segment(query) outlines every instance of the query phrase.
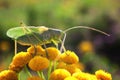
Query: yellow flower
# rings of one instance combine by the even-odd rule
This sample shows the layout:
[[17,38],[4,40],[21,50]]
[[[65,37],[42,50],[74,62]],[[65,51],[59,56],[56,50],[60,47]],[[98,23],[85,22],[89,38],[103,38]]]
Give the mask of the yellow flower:
[[72,74],[76,72],[82,71],[78,68],[78,67],[73,64],[67,64],[63,62],[59,62],[57,66],[58,69],[66,69],[67,70]]
[[77,78],[70,76],[71,77],[67,77],[63,80],[79,80]]
[[93,51],[93,44],[89,41],[84,41],[80,43],[79,47],[80,51],[85,52],[89,52]]
[[57,66],[57,68],[60,68],[65,69],[65,68],[67,64],[61,61],[60,61]]
[[38,76],[31,76],[33,77],[30,77],[26,80],[44,80]]
[[91,74],[90,76],[91,80],[98,80],[96,76]]
[[28,65],[29,65],[30,69],[31,69],[35,71],[43,70],[44,69],[48,68],[49,64],[49,60],[47,58],[39,56],[35,56],[35,57],[31,59]]
[[111,74],[102,70],[99,70],[95,72],[96,77],[100,80],[112,80]]
[[16,72],[15,72],[11,70],[5,70],[1,72],[0,75],[0,80],[18,80]]
[[50,80],[63,80],[67,77],[71,76],[71,75],[67,70],[63,69],[57,69],[53,71],[50,76]]
[[83,71],[85,67],[84,64],[83,64],[79,62],[77,63],[72,64],[72,66],[74,66],[78,68],[82,71]]
[[39,55],[45,57],[46,57],[46,54],[44,49],[40,46],[34,46],[36,47],[32,46],[28,48],[27,51],[28,52],[33,55],[36,55],[34,54]]
[[10,49],[10,45],[11,47],[10,42],[6,41],[1,41],[0,44],[0,51],[4,51],[2,52],[7,51],[11,50]]
[[18,72],[29,62],[32,57],[32,55],[27,52],[20,52],[14,56],[12,61],[9,67],[9,69],[14,71]]
[[69,51],[67,51],[62,54],[61,53],[60,60],[61,60],[66,63],[71,64],[73,64],[79,62],[79,59],[77,55],[73,52],[68,50]]
[[46,48],[46,49],[48,57],[48,59],[53,60],[58,59],[59,54],[60,56],[60,51],[56,48],[54,47],[50,47]]
[[81,70],[75,66],[70,64],[71,65],[68,64],[65,69],[67,70],[72,74],[76,72],[81,72]]
[[72,76],[78,79],[79,80],[92,80],[89,75],[88,73],[81,72],[77,72],[72,75]]

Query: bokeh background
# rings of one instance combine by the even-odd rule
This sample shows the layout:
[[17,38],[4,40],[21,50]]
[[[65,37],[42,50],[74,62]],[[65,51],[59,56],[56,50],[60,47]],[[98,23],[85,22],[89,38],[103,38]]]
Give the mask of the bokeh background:
[[[13,40],[7,37],[6,34],[7,30],[13,27],[21,26],[20,25],[21,21],[30,26],[44,26],[61,29],[63,30],[76,26],[88,26],[93,27],[97,29],[99,29],[111,35],[109,37],[97,32],[89,30],[82,29],[78,29],[72,30],[67,33],[67,39],[66,37],[65,47],[68,49],[75,51],[80,58],[82,64],[83,62],[84,66],[84,71],[92,73],[96,70],[101,69],[103,69],[109,72],[113,75],[113,80],[119,80],[120,78],[120,26],[120,0],[17,0],[19,1],[13,0],[0,0],[0,71],[7,69],[10,62],[11,61],[14,54],[14,44]],[[24,46],[20,46],[19,48],[20,50],[24,50]]]

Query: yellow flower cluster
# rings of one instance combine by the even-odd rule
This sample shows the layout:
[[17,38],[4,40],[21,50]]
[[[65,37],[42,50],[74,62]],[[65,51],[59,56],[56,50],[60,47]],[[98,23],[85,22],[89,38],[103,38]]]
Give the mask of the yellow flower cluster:
[[82,70],[84,70],[84,65],[83,64],[79,62],[79,58],[74,52],[67,50],[69,51],[66,51],[60,55],[60,59],[58,63],[57,68],[66,69],[67,70],[72,74],[76,72],[78,72]]
[[54,47],[50,47],[46,48],[46,51],[48,55],[48,59],[51,60],[57,60],[58,59],[60,54],[61,54],[59,50]]
[[94,50],[93,45],[90,41],[83,41],[79,44],[78,48],[79,46],[80,52],[86,53],[87,52],[92,52]]
[[17,72],[21,71],[24,66],[29,62],[32,57],[32,55],[30,53],[26,52],[20,52],[14,56],[12,61],[9,67],[9,69]]
[[63,80],[67,77],[71,76],[71,74],[65,69],[56,69],[56,70],[52,72],[50,76],[50,80]]
[[79,80],[77,78],[70,76],[71,77],[67,77],[63,80]]
[[[57,68],[66,69],[67,70],[72,74],[76,72],[82,71],[80,70],[83,68],[79,68],[78,66],[75,65],[77,64],[67,64],[63,62],[59,62],[57,66]],[[82,67],[83,67],[83,66],[82,65]]]
[[45,49],[44,49],[40,46],[35,46],[37,47],[32,46],[28,48],[27,51],[28,52],[33,55],[37,55],[48,58],[49,60],[53,60],[57,59],[57,56],[58,58],[60,54],[61,54],[59,50],[57,48],[53,47],[49,47]]
[[[9,66],[9,70],[2,71],[0,74],[0,80],[17,80],[17,73],[19,73],[25,66],[26,65],[28,64],[28,66],[31,70],[36,71],[41,71],[48,68],[49,66],[50,61],[56,61],[61,53],[60,52],[57,48],[53,47],[48,47],[45,49],[44,49],[40,46],[32,46],[28,48],[27,51],[28,52],[20,52],[16,54],[13,58],[13,59]],[[34,76],[32,76],[34,77],[29,77],[28,80],[44,80],[38,77]]]
[[28,52],[33,55],[39,55],[45,57],[46,57],[45,50],[40,46],[32,46],[28,48],[27,51]]
[[93,75],[88,73],[81,72],[77,72],[72,75],[72,76],[78,79],[79,80],[97,80],[96,76]]
[[99,70],[95,72],[95,76],[96,75],[98,80],[112,80],[111,74],[108,73],[102,70]]
[[0,75],[0,80],[18,80],[17,75],[17,73],[11,70],[5,70],[1,72]]
[[30,69],[34,70],[35,71],[40,71],[45,69],[48,68],[49,64],[49,60],[46,58],[40,56],[36,56],[30,60],[29,65]]
[[[67,50],[61,54],[59,50],[57,48],[53,47],[48,47],[45,49],[44,49],[40,46],[32,46],[27,49],[27,52],[20,52],[18,53],[14,56],[12,61],[10,65],[9,66],[9,70],[2,71],[0,74],[0,80],[18,80],[17,75],[24,67],[26,64],[32,70],[37,72],[38,74],[38,76],[34,75],[27,78],[29,79],[26,80],[46,80],[44,74],[48,69],[48,74],[45,76],[47,76],[47,80],[112,80],[111,74],[108,73],[102,70],[99,70],[94,73],[96,74],[92,74],[83,72],[84,68],[84,66],[81,62],[80,64],[79,58],[76,54],[75,52]],[[42,71],[47,70],[44,72]]]
[[22,67],[23,69],[25,65],[29,62],[32,57],[32,55],[30,53],[26,52],[20,52],[14,56],[12,61],[10,65],[9,66],[9,70],[2,71],[0,74],[0,80],[18,80],[17,75],[17,73],[21,71],[22,69]]
[[[74,52],[70,51],[67,51],[65,52],[60,55],[60,59],[57,66],[57,69],[52,72],[50,76],[50,80],[112,80],[111,74],[104,72],[106,71],[100,70],[96,71],[95,74],[92,74],[83,72],[84,66],[83,64],[79,62],[79,58],[78,57]],[[67,72],[64,71],[67,70]]]
[[65,52],[61,54],[60,58],[61,60],[62,61],[66,63],[71,64],[79,62],[79,57],[73,52],[68,50],[68,51]]
[[50,80],[112,80],[112,78],[110,73],[106,73],[105,71],[101,70],[96,71],[95,74],[86,73],[81,71],[76,72],[72,74],[70,74],[70,72],[65,69],[57,69],[51,73]]
[[45,49],[44,50],[41,46],[37,46],[35,47],[32,46],[28,48],[27,51],[31,54],[33,55],[34,53],[34,56],[30,61],[28,64],[30,69],[34,70],[35,71],[41,71],[48,68],[49,67],[49,63],[50,61],[54,61],[57,60],[58,56],[61,54],[59,50],[57,48],[53,47],[49,47]]

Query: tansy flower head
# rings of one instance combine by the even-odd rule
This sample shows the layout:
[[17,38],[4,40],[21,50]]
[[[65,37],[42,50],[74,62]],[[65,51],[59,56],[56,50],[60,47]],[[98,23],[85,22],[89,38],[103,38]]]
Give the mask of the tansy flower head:
[[60,60],[61,60],[66,63],[70,64],[77,63],[79,60],[78,56],[73,52],[68,50],[69,51],[67,51],[62,54],[61,53]]
[[53,47],[48,47],[47,49],[46,47],[47,56],[48,54],[48,59],[53,60],[55,60],[57,57],[58,59],[58,57],[60,54],[60,52],[57,48]]
[[9,69],[14,71],[18,72],[29,62],[32,57],[32,55],[27,52],[20,52],[14,56],[12,61],[9,67]]
[[63,80],[79,80],[77,78],[70,76],[71,77],[67,77]]
[[39,55],[45,57],[46,57],[45,50],[40,46],[34,46],[36,47],[32,46],[28,48],[27,51],[28,52],[33,55]]
[[93,46],[91,42],[89,41],[84,41],[80,43],[79,47],[80,51],[85,52],[89,52],[93,51]]
[[79,63],[75,63],[71,65],[74,66],[78,68],[82,71],[83,71],[85,67],[84,64],[81,63],[81,62],[77,62]]
[[88,73],[81,72],[77,72],[72,75],[72,76],[78,79],[79,80],[91,80],[91,79]]
[[30,77],[26,80],[44,80],[38,76],[31,76],[33,77]]
[[112,80],[111,74],[106,72],[102,70],[99,70],[95,72],[95,74],[98,79],[99,80]]
[[63,62],[59,62],[57,66],[58,69],[64,69],[68,70],[72,75],[73,73],[81,71],[78,67],[72,64],[67,64]]
[[63,69],[57,69],[53,71],[50,76],[50,80],[63,80],[67,77],[71,76],[71,75],[67,70]]
[[67,64],[69,65],[66,65],[65,69],[67,70],[72,74],[76,72],[80,72],[81,70],[75,66],[71,64]]
[[68,65],[64,62],[60,61],[57,66],[57,68],[61,68],[65,69],[66,65]]
[[49,60],[47,58],[39,56],[35,56],[35,57],[31,59],[28,65],[29,65],[30,69],[31,69],[35,71],[43,70],[44,69],[48,68],[49,64]]
[[11,70],[5,70],[1,72],[0,75],[0,80],[18,80],[16,72],[15,72]]
[[91,80],[98,80],[96,76],[92,74],[90,74],[90,76]]

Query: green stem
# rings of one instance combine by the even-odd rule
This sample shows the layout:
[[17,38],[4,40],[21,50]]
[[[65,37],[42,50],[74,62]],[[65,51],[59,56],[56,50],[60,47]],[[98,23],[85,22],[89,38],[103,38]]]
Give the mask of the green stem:
[[38,70],[37,72],[38,76],[41,77],[43,76],[41,74]]
[[54,40],[52,40],[53,43],[56,47],[58,50],[58,43]]
[[52,69],[52,61],[50,61],[48,72],[48,78],[47,76],[48,79],[46,80],[50,80],[49,79]]
[[18,80],[20,80],[20,72],[18,75]]
[[44,80],[46,80],[44,75],[42,71],[40,72],[43,79]]
[[54,71],[56,69],[57,65],[57,61],[54,61]]
[[42,78],[44,80],[46,80],[44,75],[42,71],[37,71],[38,76]]
[[32,77],[32,75],[28,69],[26,65],[25,68],[25,70],[30,77]]

